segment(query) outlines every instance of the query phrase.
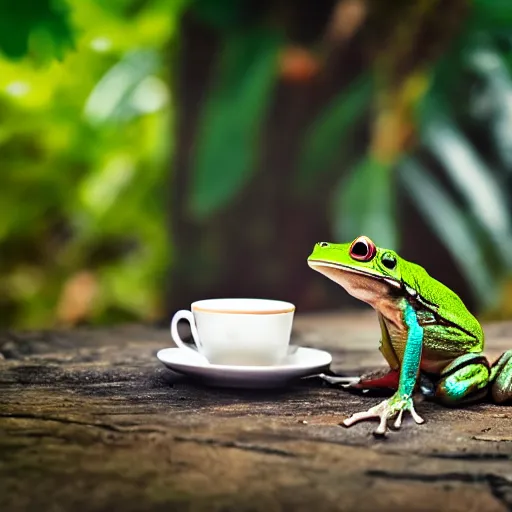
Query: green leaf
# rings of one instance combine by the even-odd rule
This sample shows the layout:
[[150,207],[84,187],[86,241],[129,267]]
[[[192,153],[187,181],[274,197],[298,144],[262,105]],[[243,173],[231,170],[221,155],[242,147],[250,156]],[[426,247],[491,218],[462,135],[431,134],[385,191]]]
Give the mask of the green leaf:
[[109,122],[125,121],[139,114],[140,108],[138,108],[135,101],[138,88],[159,68],[159,58],[155,51],[141,51],[130,52],[108,70],[94,88],[87,100],[84,111],[85,117],[93,124],[98,124]]
[[118,198],[134,179],[136,170],[133,162],[128,155],[119,154],[121,155],[114,155],[105,162],[105,165],[87,174],[79,186],[79,196],[82,208],[86,211],[97,221],[101,219],[110,209],[116,202]]
[[248,21],[246,3],[241,0],[195,0],[192,4],[192,10],[198,18],[217,29],[222,30],[229,30],[238,29],[243,21]]
[[193,174],[189,206],[192,214],[198,218],[203,218],[221,208],[241,190],[254,173],[259,146],[262,124],[272,97],[272,90],[276,81],[277,63],[277,56],[280,40],[276,33],[259,30],[230,36],[226,38],[220,58],[215,85],[208,98],[199,124],[196,157],[192,170]]
[[52,57],[62,58],[64,51],[69,48],[73,47],[73,34],[68,17],[68,6],[58,0],[17,0],[13,2],[6,1],[0,2],[0,49],[8,58],[17,59],[24,57],[28,53],[31,36],[36,38],[34,49],[41,56],[43,46],[47,53]]
[[472,0],[472,14],[471,19],[475,27],[483,28],[489,30],[495,29],[510,32],[510,28],[512,24],[512,2],[509,0]]
[[392,166],[375,160],[371,156],[367,156],[357,166],[347,180],[342,180],[334,192],[333,203],[334,232],[337,240],[351,240],[360,235],[365,235],[376,241],[379,246],[397,249],[398,239],[394,208],[395,199]]
[[423,129],[423,140],[425,144],[436,156],[458,191],[465,199],[470,211],[482,226],[496,247],[497,253],[508,268],[512,268],[512,228],[508,202],[503,190],[500,186],[494,175],[460,131],[439,110],[432,108],[429,118]]
[[370,74],[365,73],[357,79],[328,104],[312,125],[307,134],[304,145],[299,157],[299,171],[297,181],[297,188],[305,192],[321,174],[327,171],[335,159],[343,150],[346,137],[349,130],[362,116],[367,109],[372,99],[372,86]]
[[399,168],[398,176],[416,206],[433,231],[439,238],[453,257],[474,293],[476,299],[484,306],[490,306],[496,299],[497,284],[488,267],[474,227],[463,211],[459,209],[437,180],[418,162],[411,158],[403,161]]
[[505,58],[503,54],[487,41],[480,42],[472,48],[468,49],[468,65],[473,72],[477,73],[480,81],[480,86],[474,90],[470,98],[469,108],[473,122],[478,123],[488,134],[488,140],[482,141],[483,145],[488,144],[492,147],[499,162],[506,168],[512,168],[512,139],[510,135],[510,127],[512,123],[512,104],[510,100],[512,96],[512,77]]

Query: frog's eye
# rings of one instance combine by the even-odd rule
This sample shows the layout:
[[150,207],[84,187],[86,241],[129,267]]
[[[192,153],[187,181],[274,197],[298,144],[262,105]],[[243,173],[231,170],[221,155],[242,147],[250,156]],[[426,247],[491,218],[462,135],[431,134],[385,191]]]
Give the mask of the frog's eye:
[[387,268],[391,270],[395,269],[397,262],[396,257],[389,253],[387,253],[382,256],[382,264]]
[[329,243],[325,242],[319,242],[317,245],[320,247],[328,247],[329,245]]
[[374,258],[376,251],[376,246],[368,237],[364,236],[359,236],[351,245],[349,251],[350,256],[355,260],[367,262]]

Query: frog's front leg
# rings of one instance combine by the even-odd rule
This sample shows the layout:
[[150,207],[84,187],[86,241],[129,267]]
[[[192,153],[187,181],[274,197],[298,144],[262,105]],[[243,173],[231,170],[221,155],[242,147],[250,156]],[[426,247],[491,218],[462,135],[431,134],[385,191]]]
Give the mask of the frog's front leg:
[[412,396],[418,375],[421,357],[423,341],[423,328],[419,325],[416,313],[410,304],[407,303],[404,312],[404,320],[407,327],[407,341],[401,366],[398,390],[390,399],[386,400],[364,412],[354,414],[349,418],[343,421],[342,425],[348,427],[357,422],[363,420],[375,418],[379,418],[380,422],[378,427],[375,432],[376,435],[385,435],[388,421],[396,416],[395,428],[400,428],[404,411],[410,411],[413,418],[418,424],[425,422],[415,411]]

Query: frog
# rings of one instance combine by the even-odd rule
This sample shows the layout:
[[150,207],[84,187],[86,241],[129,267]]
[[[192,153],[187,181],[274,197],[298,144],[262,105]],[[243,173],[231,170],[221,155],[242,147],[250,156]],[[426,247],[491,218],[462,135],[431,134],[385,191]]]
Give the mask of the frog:
[[393,250],[378,247],[368,236],[362,235],[348,243],[317,242],[307,260],[308,266],[338,284],[354,297],[368,304],[376,311],[381,333],[379,348],[387,364],[386,368],[353,378],[321,375],[330,383],[344,382],[343,386],[367,392],[371,390],[388,390],[391,396],[366,411],[356,412],[340,424],[347,427],[364,420],[379,420],[379,425],[373,433],[377,436],[386,436],[390,428],[400,429],[405,412],[410,414],[418,425],[425,421],[416,410],[416,397],[423,395],[446,406],[462,406],[489,398],[498,405],[512,402],[512,350],[507,350],[491,364],[484,352],[484,334],[481,324],[455,292],[431,276],[422,266],[404,259]]

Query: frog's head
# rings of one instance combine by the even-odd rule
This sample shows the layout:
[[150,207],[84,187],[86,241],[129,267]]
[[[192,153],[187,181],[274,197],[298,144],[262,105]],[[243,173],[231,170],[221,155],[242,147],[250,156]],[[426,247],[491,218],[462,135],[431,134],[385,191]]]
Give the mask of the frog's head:
[[394,289],[401,287],[400,263],[400,257],[393,251],[376,247],[372,240],[365,236],[360,236],[351,243],[343,244],[336,244],[325,242],[320,242],[316,244],[312,253],[308,259],[309,266],[339,284],[355,297],[368,303],[372,303],[384,294],[388,294]]

